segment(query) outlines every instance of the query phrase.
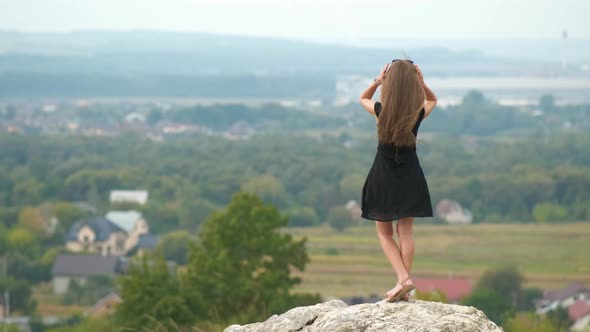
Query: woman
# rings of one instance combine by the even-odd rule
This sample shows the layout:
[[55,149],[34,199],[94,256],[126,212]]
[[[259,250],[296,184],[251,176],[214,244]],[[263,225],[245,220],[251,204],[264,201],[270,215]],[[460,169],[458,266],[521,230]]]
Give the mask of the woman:
[[[414,217],[432,217],[432,209],[428,187],[416,153],[416,138],[419,126],[423,119],[429,116],[437,102],[437,98],[429,87],[425,84],[421,70],[410,60],[397,60],[385,65],[380,74],[360,97],[360,102],[367,111],[375,116],[377,123],[378,145],[376,155],[362,190],[362,217],[375,221],[379,241],[384,252],[396,273],[398,281],[395,286],[385,294],[384,298],[389,302],[410,299],[407,293],[415,288],[409,275],[412,265],[414,253],[414,242],[412,230]],[[396,231],[400,244],[399,249],[393,238],[392,220],[397,220]],[[371,100],[376,90],[382,84],[380,101]]]

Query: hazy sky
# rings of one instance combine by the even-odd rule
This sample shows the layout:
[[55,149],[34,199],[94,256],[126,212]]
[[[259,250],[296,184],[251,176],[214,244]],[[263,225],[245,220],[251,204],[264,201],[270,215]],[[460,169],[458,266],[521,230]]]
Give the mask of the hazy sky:
[[360,1],[338,0],[125,0],[0,0],[0,30],[44,31],[65,31],[82,29],[119,30],[138,29],[192,31],[281,37],[314,40],[331,39],[352,41],[373,38],[409,38],[426,39],[559,38],[563,29],[567,29],[571,39],[590,39],[590,25],[587,17],[590,12],[590,0],[421,0],[389,1],[367,0]]

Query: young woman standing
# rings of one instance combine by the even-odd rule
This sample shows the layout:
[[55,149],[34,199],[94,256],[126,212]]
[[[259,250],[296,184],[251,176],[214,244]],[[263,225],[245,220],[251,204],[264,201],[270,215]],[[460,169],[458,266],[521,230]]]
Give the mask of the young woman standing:
[[[360,96],[360,102],[367,111],[375,116],[377,123],[378,146],[374,160],[363,187],[362,194],[362,217],[375,221],[379,241],[384,252],[396,273],[398,281],[394,287],[383,296],[388,302],[408,299],[408,293],[415,288],[409,274],[411,270],[414,255],[413,222],[415,217],[431,217],[433,213],[428,187],[416,153],[416,140],[420,124],[433,110],[437,102],[436,96],[424,81],[420,68],[411,61],[397,59],[385,65],[379,76],[373,82]],[[399,248],[393,237],[392,220],[396,220],[396,231],[400,243]],[[373,101],[372,96],[381,84],[380,101]]]

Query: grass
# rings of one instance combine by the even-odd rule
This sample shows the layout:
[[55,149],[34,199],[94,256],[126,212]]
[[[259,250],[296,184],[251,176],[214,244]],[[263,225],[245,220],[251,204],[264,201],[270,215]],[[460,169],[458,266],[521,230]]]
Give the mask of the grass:
[[70,305],[62,305],[60,302],[61,296],[54,294],[52,283],[49,282],[36,285],[32,288],[32,297],[37,303],[36,312],[44,316],[53,316],[63,318],[70,317],[70,316],[83,313],[88,308],[84,306]]
[[[555,289],[577,280],[590,284],[590,222],[547,224],[500,224],[444,225],[422,224],[417,220],[414,230],[416,252],[411,274],[416,277],[449,276],[467,277],[474,283],[485,270],[507,264],[515,264],[525,276],[525,287],[539,287],[545,289]],[[363,223],[339,233],[326,226],[283,229],[298,238],[304,236],[308,238],[307,246],[311,261],[303,273],[294,270],[294,274],[302,278],[302,282],[294,291],[318,292],[325,297],[379,294],[393,286],[396,280],[394,273],[382,251],[375,233],[375,225],[367,220]]]
[[[485,270],[508,262],[517,265],[525,278],[525,287],[536,287],[551,289],[562,287],[573,281],[581,281],[590,286],[590,222],[549,224],[500,224],[444,225],[423,224],[416,220],[414,231],[416,250],[412,273],[413,277],[467,277],[474,283]],[[298,238],[304,236],[308,238],[307,249],[311,259],[303,273],[294,270],[293,274],[302,278],[302,283],[295,287],[294,292],[317,292],[326,297],[344,297],[358,295],[381,294],[395,285],[396,277],[382,251],[375,233],[375,225],[367,220],[362,223],[339,233],[326,226],[306,228],[288,228],[282,229]],[[86,308],[60,305],[59,297],[52,293],[51,282],[34,288],[33,296],[39,304],[38,311],[44,315],[54,315],[63,317],[82,312]]]

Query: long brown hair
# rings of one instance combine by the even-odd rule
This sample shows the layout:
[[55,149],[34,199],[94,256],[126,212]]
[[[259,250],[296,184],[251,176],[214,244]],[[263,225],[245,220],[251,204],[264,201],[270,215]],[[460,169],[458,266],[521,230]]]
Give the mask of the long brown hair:
[[395,61],[391,65],[382,83],[381,92],[381,98],[382,109],[379,115],[377,131],[379,140],[385,143],[391,143],[395,146],[399,147],[408,146],[415,146],[416,142],[416,138],[412,131],[419,115],[419,111],[424,104],[425,98],[425,92],[417,72],[413,64],[407,61]]

